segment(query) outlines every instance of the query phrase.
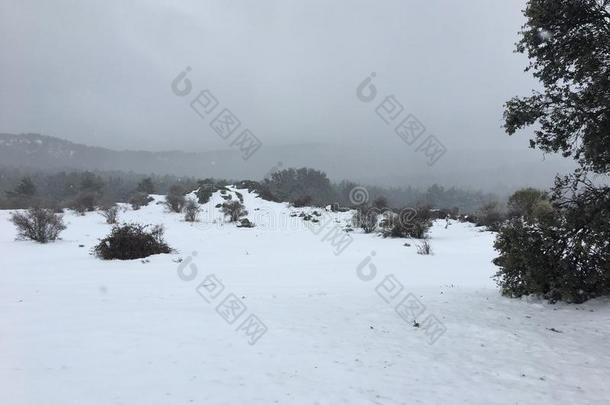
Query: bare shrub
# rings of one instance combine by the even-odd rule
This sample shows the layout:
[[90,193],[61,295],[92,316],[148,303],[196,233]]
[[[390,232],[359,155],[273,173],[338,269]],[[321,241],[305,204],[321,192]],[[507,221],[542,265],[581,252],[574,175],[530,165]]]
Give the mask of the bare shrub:
[[188,199],[185,204],[184,206],[185,220],[187,222],[196,222],[200,209],[199,205],[196,201],[192,199]]
[[378,216],[378,209],[374,207],[360,207],[353,216],[352,221],[353,226],[356,227],[362,228],[365,233],[370,233],[374,232],[377,228]]
[[494,231],[498,231],[502,223],[506,218],[504,213],[502,212],[500,204],[496,201],[492,201],[482,206],[479,210],[476,215],[476,226],[486,226],[490,230]]
[[101,212],[100,213],[105,219],[107,224],[115,224],[117,223],[118,215],[118,207],[115,205],[111,205],[113,206],[103,208]]
[[11,216],[11,222],[18,228],[18,237],[21,239],[28,239],[43,243],[56,240],[60,232],[66,229],[61,216],[54,213],[52,210],[40,208],[31,208],[27,211],[22,213],[13,213]]
[[221,209],[225,216],[229,217],[229,222],[236,222],[243,216],[247,215],[248,213],[243,204],[236,200],[227,202],[222,205]]
[[432,253],[432,249],[430,243],[426,240],[424,240],[423,243],[417,245],[417,253],[421,255],[431,255]]
[[83,191],[76,196],[70,203],[69,207],[78,213],[83,215],[87,212],[95,211],[99,198],[95,192],[87,191]]

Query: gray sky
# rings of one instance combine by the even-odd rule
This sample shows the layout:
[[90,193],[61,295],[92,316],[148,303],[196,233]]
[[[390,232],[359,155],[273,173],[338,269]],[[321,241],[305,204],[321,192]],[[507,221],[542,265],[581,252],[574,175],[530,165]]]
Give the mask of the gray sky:
[[513,53],[518,31],[523,22],[521,1],[451,0],[411,1],[404,0],[362,1],[346,0],[180,1],[57,1],[4,0],[0,1],[0,132],[37,132],[87,144],[118,149],[177,150],[199,151],[228,148],[228,142],[218,137],[189,107],[191,96],[183,98],[173,95],[169,84],[180,71],[190,65],[194,92],[208,88],[218,99],[221,106],[229,108],[267,146],[307,143],[328,143],[392,151],[409,148],[375,115],[375,103],[365,104],[356,97],[356,86],[373,71],[380,96],[392,95],[446,145],[449,154],[490,159],[488,151],[516,151],[529,159],[543,160],[540,152],[526,150],[528,136],[508,137],[501,129],[502,104],[511,96],[528,93],[537,83],[523,71],[527,61],[523,55]]

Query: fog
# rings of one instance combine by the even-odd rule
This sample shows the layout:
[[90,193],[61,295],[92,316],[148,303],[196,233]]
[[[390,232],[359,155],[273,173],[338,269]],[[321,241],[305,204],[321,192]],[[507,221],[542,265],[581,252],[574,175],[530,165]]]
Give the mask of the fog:
[[[215,133],[209,123],[221,108],[227,108],[262,142],[261,150],[242,163],[244,176],[274,165],[315,165],[332,176],[401,186],[405,181],[495,188],[549,184],[555,171],[564,171],[568,162],[527,149],[529,130],[510,138],[501,128],[503,105],[511,96],[528,94],[537,84],[524,70],[528,59],[513,52],[518,30],[524,21],[521,14],[522,2],[453,1],[306,1],[100,1],[96,2],[4,0],[0,5],[0,132],[17,133],[34,132],[105,148],[157,151],[174,150],[197,152],[231,149],[231,142]],[[404,107],[403,116],[412,113],[443,146],[446,153],[431,165],[426,156],[402,140],[376,113],[376,107],[389,95]],[[219,101],[218,110],[203,119],[192,110],[190,102],[205,88]],[[192,92],[184,98],[173,93],[171,82],[188,66]],[[377,98],[368,104],[357,97],[357,88],[373,72]],[[284,156],[281,150],[305,145],[301,156]],[[307,155],[307,151],[329,148],[325,159]]]

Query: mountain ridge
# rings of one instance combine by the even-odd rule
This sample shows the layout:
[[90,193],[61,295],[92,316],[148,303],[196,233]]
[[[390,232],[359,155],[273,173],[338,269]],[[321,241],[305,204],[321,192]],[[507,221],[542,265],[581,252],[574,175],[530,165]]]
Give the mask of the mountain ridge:
[[[57,137],[33,133],[17,134],[0,133],[0,166],[27,167],[48,171],[79,170],[120,171],[149,174],[236,179],[262,179],[273,170],[291,167],[310,167],[325,171],[332,180],[347,179],[365,184],[373,184],[383,186],[417,186],[424,187],[433,184],[479,189],[504,194],[522,186],[548,187],[564,162],[542,157],[533,151],[527,155],[513,150],[490,151],[451,150],[433,167],[427,166],[424,156],[406,148],[396,148],[384,150],[378,145],[363,147],[314,143],[294,145],[264,145],[251,159],[244,161],[236,149],[201,151],[166,151],[120,150],[77,143]],[[482,154],[487,162],[475,162],[470,158],[475,151],[480,159]],[[376,162],[383,158],[384,172],[378,173]]]

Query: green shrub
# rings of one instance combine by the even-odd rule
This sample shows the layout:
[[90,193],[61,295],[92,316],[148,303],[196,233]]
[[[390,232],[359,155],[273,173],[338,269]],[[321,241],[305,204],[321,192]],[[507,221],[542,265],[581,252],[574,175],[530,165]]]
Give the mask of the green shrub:
[[206,204],[210,199],[214,191],[212,185],[206,184],[205,185],[201,185],[199,189],[195,193],[197,197],[199,205],[200,204]]
[[302,207],[311,206],[313,201],[312,197],[308,195],[304,195],[306,196],[302,196],[295,198],[292,202],[293,206],[298,208]]
[[236,186],[243,189],[248,189],[249,192],[253,192],[257,193],[259,197],[265,200],[276,202],[281,202],[271,191],[268,185],[256,181],[250,180],[244,180],[237,183]]
[[521,218],[512,219],[501,227],[493,247],[500,253],[492,262],[501,268],[494,276],[504,295],[515,297],[532,294],[540,296],[552,302],[561,301],[580,303],[594,297],[610,293],[610,248],[608,240],[608,230],[604,236],[601,232],[592,232],[582,228],[575,232],[573,221],[563,213],[555,213],[553,220],[541,221],[530,223]]
[[509,197],[507,205],[508,207],[508,213],[510,217],[520,217],[531,218],[534,214],[535,208],[544,202],[548,202],[548,197],[545,192],[532,188],[525,188],[516,191]]
[[211,179],[207,179],[198,182],[199,187],[195,193],[197,197],[199,204],[206,204],[210,199],[214,192],[220,191],[221,197],[226,200],[231,198],[231,196],[226,197],[229,190],[224,183],[226,182],[215,181]]
[[242,218],[237,226],[237,227],[242,228],[251,228],[255,226],[255,224],[251,222],[248,218]]
[[115,226],[107,237],[100,240],[99,244],[94,247],[93,252],[96,256],[102,259],[107,260],[117,259],[122,260],[129,260],[147,257],[155,254],[170,253],[171,249],[165,242],[163,238],[164,231],[161,226],[154,226],[149,232],[145,229],[150,225],[130,224],[125,224],[121,226]]

